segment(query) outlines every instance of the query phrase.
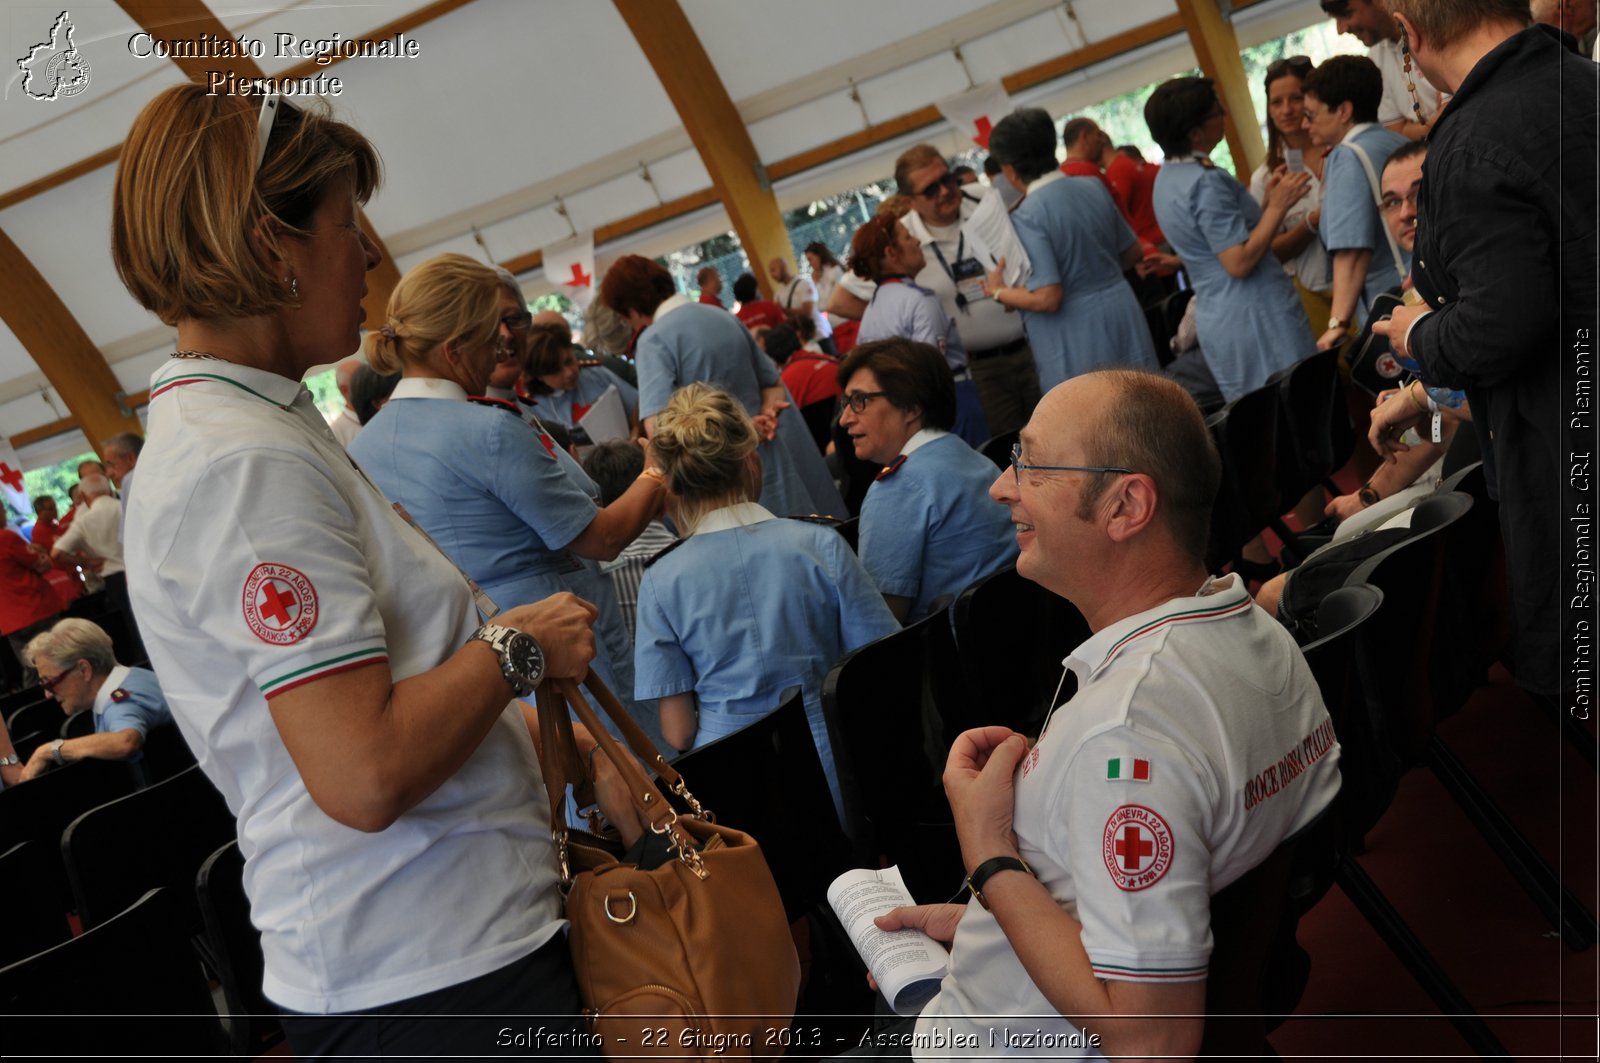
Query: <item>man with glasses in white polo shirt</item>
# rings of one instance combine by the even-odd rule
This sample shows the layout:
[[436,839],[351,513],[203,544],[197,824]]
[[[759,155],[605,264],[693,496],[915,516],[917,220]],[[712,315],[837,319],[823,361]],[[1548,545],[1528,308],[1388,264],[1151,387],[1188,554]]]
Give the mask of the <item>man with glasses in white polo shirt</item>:
[[879,920],[882,929],[913,925],[950,944],[949,973],[904,1042],[918,1059],[963,1053],[952,1045],[976,1045],[975,1054],[1192,1057],[1200,1047],[1211,948],[1210,897],[1267,858],[1281,842],[1316,819],[1338,791],[1338,746],[1314,679],[1288,633],[1252,603],[1239,576],[1208,578],[1203,557],[1220,464],[1198,409],[1182,387],[1153,374],[1111,369],[1077,376],[1047,393],[1021,435],[1019,451],[989,493],[1009,509],[1020,551],[1017,571],[1076,604],[1094,633],[1065,658],[1079,688],[1035,740],[996,726],[966,731],[953,744],[944,775],[972,895],[967,903],[900,908]]

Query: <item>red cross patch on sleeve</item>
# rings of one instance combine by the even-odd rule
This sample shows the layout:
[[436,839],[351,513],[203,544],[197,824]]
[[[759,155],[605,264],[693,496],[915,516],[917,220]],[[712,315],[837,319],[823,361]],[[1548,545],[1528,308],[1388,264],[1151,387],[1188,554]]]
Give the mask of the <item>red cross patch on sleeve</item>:
[[1119,889],[1130,892],[1140,891],[1154,885],[1165,875],[1173,860],[1174,842],[1172,831],[1159,814],[1144,806],[1131,804],[1118,807],[1107,821],[1103,835],[1103,857],[1110,876]]
[[242,597],[243,614],[249,628],[260,639],[272,645],[290,645],[303,639],[315,626],[318,615],[318,600],[313,584],[303,573],[289,566],[263,562],[252,569],[245,582]]

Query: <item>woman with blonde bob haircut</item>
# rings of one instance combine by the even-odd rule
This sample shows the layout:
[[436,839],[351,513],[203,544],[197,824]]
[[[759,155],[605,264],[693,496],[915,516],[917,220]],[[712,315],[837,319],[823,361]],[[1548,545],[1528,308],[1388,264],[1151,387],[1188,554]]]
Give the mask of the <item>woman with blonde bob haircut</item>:
[[634,684],[632,639],[610,581],[594,562],[612,560],[659,514],[664,493],[659,471],[649,466],[611,506],[597,505],[598,487],[567,454],[507,403],[479,398],[513,337],[498,313],[500,279],[492,268],[460,254],[443,254],[417,265],[403,277],[390,297],[387,322],[367,339],[368,358],[377,370],[403,372],[388,402],[351,444],[350,453],[385,494],[400,505],[496,603],[532,601],[567,590],[598,607],[596,672],[653,735],[657,729],[654,705],[628,705]]
[[[113,255],[133,297],[177,331],[176,354],[153,374],[145,462],[161,471],[129,499],[124,541],[130,591],[141,633],[180,731],[236,816],[253,923],[262,931],[265,994],[285,1009],[284,1025],[295,1056],[461,1053],[484,1041],[497,1018],[420,1024],[414,1015],[576,1014],[547,808],[530,733],[511,696],[540,674],[581,677],[593,655],[593,608],[570,595],[509,607],[481,629],[467,581],[363,476],[329,431],[301,380],[310,369],[345,358],[359,346],[365,273],[380,261],[357,211],[379,182],[378,154],[355,129],[276,97],[211,96],[198,83],[165,89],[141,112],[123,146],[113,200]],[[458,354],[492,339],[491,329],[474,323]]]
[[840,801],[838,774],[821,712],[821,688],[829,667],[847,652],[900,627],[852,551],[838,532],[816,523],[778,518],[752,499],[760,497],[762,476],[756,428],[741,402],[722,389],[695,382],[678,390],[656,417],[651,448],[667,479],[669,513],[686,538],[651,561],[640,584],[636,625],[637,697],[660,699],[662,729],[668,743],[680,749],[694,747],[741,729],[777,707],[784,690],[800,686],[813,735],[837,805]]

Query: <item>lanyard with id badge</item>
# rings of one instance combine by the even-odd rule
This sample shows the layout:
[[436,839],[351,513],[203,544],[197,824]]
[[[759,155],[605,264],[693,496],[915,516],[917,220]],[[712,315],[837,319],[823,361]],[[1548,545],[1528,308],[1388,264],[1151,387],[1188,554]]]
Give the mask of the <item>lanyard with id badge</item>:
[[955,303],[960,312],[968,313],[968,303],[988,297],[985,287],[986,272],[980,262],[974,257],[965,256],[965,233],[959,235],[954,267],[947,261],[936,241],[929,243],[941,266],[956,286]]

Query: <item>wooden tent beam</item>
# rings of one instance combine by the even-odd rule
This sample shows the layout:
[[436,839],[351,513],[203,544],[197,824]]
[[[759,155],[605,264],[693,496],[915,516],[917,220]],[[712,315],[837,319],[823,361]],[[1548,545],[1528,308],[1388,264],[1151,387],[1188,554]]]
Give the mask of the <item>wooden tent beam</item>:
[[47,281],[6,233],[0,230],[0,275],[8,278],[0,288],[0,318],[29,352],[90,442],[98,450],[101,441],[125,431],[143,432],[137,417],[119,407],[120,384],[101,353]]
[[716,195],[721,200],[764,292],[772,294],[764,263],[779,257],[795,268],[796,258],[778,203],[741,116],[678,0],[613,0],[672,103],[711,178]]
[[1215,82],[1217,93],[1228,113],[1225,131],[1238,178],[1247,185],[1255,169],[1265,157],[1265,148],[1237,39],[1231,22],[1223,16],[1216,0],[1176,0],[1180,15],[1203,74]]

